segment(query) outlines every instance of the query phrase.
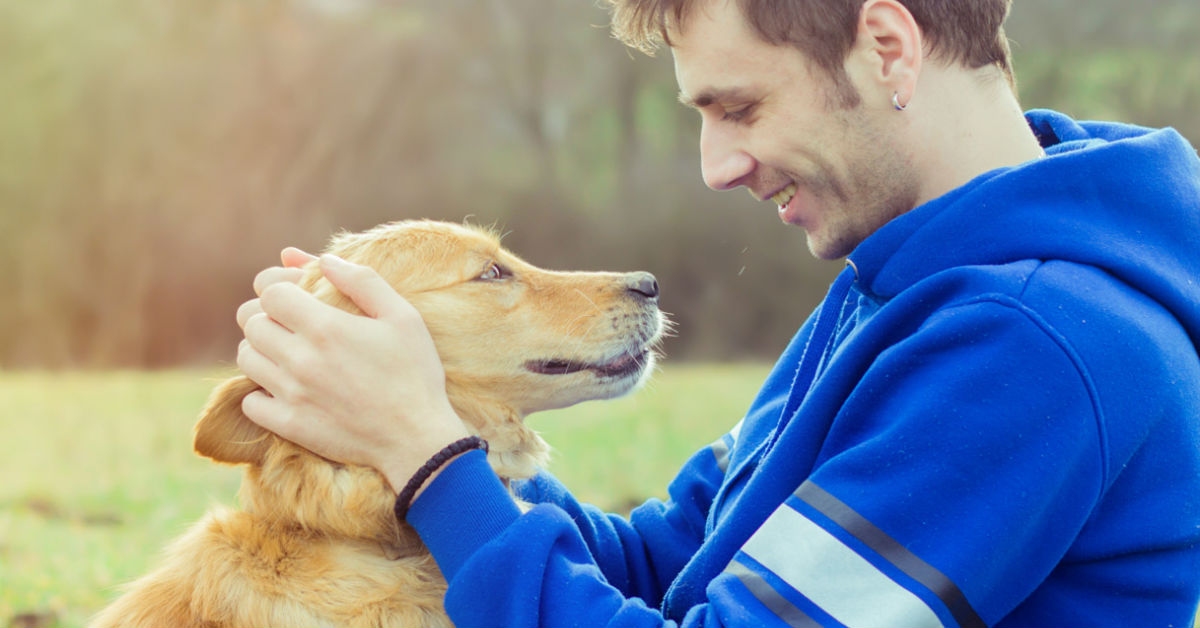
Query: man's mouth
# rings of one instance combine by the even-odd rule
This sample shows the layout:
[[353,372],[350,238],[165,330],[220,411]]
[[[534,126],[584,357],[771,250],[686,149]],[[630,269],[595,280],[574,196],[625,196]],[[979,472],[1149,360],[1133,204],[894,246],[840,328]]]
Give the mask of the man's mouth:
[[786,187],[770,197],[770,200],[778,206],[780,212],[783,212],[787,205],[793,198],[797,191],[797,187],[795,183],[789,183]]
[[624,377],[641,371],[649,356],[649,349],[642,348],[630,353],[626,353],[615,359],[607,362],[598,364],[554,359],[548,360],[530,361],[525,363],[525,368],[534,373],[546,375],[564,375],[584,371],[591,371],[600,377],[611,377],[615,378]]

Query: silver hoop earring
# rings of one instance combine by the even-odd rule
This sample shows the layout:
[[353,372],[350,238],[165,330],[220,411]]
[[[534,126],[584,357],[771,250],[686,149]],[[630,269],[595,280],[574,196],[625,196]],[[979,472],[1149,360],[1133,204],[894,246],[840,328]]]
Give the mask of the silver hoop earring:
[[898,92],[894,92],[892,99],[892,105],[896,111],[905,111],[908,105],[901,105],[899,101],[899,97]]

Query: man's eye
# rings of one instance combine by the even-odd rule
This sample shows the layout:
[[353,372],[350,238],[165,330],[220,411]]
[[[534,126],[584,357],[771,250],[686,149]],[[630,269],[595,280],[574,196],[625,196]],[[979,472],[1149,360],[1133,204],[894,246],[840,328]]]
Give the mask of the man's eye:
[[735,122],[739,122],[743,121],[748,117],[752,110],[752,105],[747,105],[740,108],[724,111],[722,117],[722,121]]
[[478,278],[479,280],[492,281],[503,279],[511,275],[509,272],[498,264],[494,262],[490,264]]

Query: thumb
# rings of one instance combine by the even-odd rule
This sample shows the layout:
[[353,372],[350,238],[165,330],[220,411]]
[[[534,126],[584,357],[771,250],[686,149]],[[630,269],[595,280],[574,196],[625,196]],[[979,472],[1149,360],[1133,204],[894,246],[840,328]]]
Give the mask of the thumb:
[[373,268],[351,263],[339,257],[329,254],[323,254],[319,259],[320,268],[325,277],[337,290],[351,299],[364,313],[372,318],[384,318],[408,304]]

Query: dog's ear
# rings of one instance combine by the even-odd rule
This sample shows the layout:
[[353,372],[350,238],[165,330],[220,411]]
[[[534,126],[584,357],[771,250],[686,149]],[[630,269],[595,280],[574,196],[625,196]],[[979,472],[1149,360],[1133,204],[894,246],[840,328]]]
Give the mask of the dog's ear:
[[241,410],[242,398],[260,387],[244,376],[237,376],[226,381],[214,389],[195,427],[194,449],[199,454],[219,462],[234,464],[246,463],[261,464],[274,438],[272,434],[246,417]]

